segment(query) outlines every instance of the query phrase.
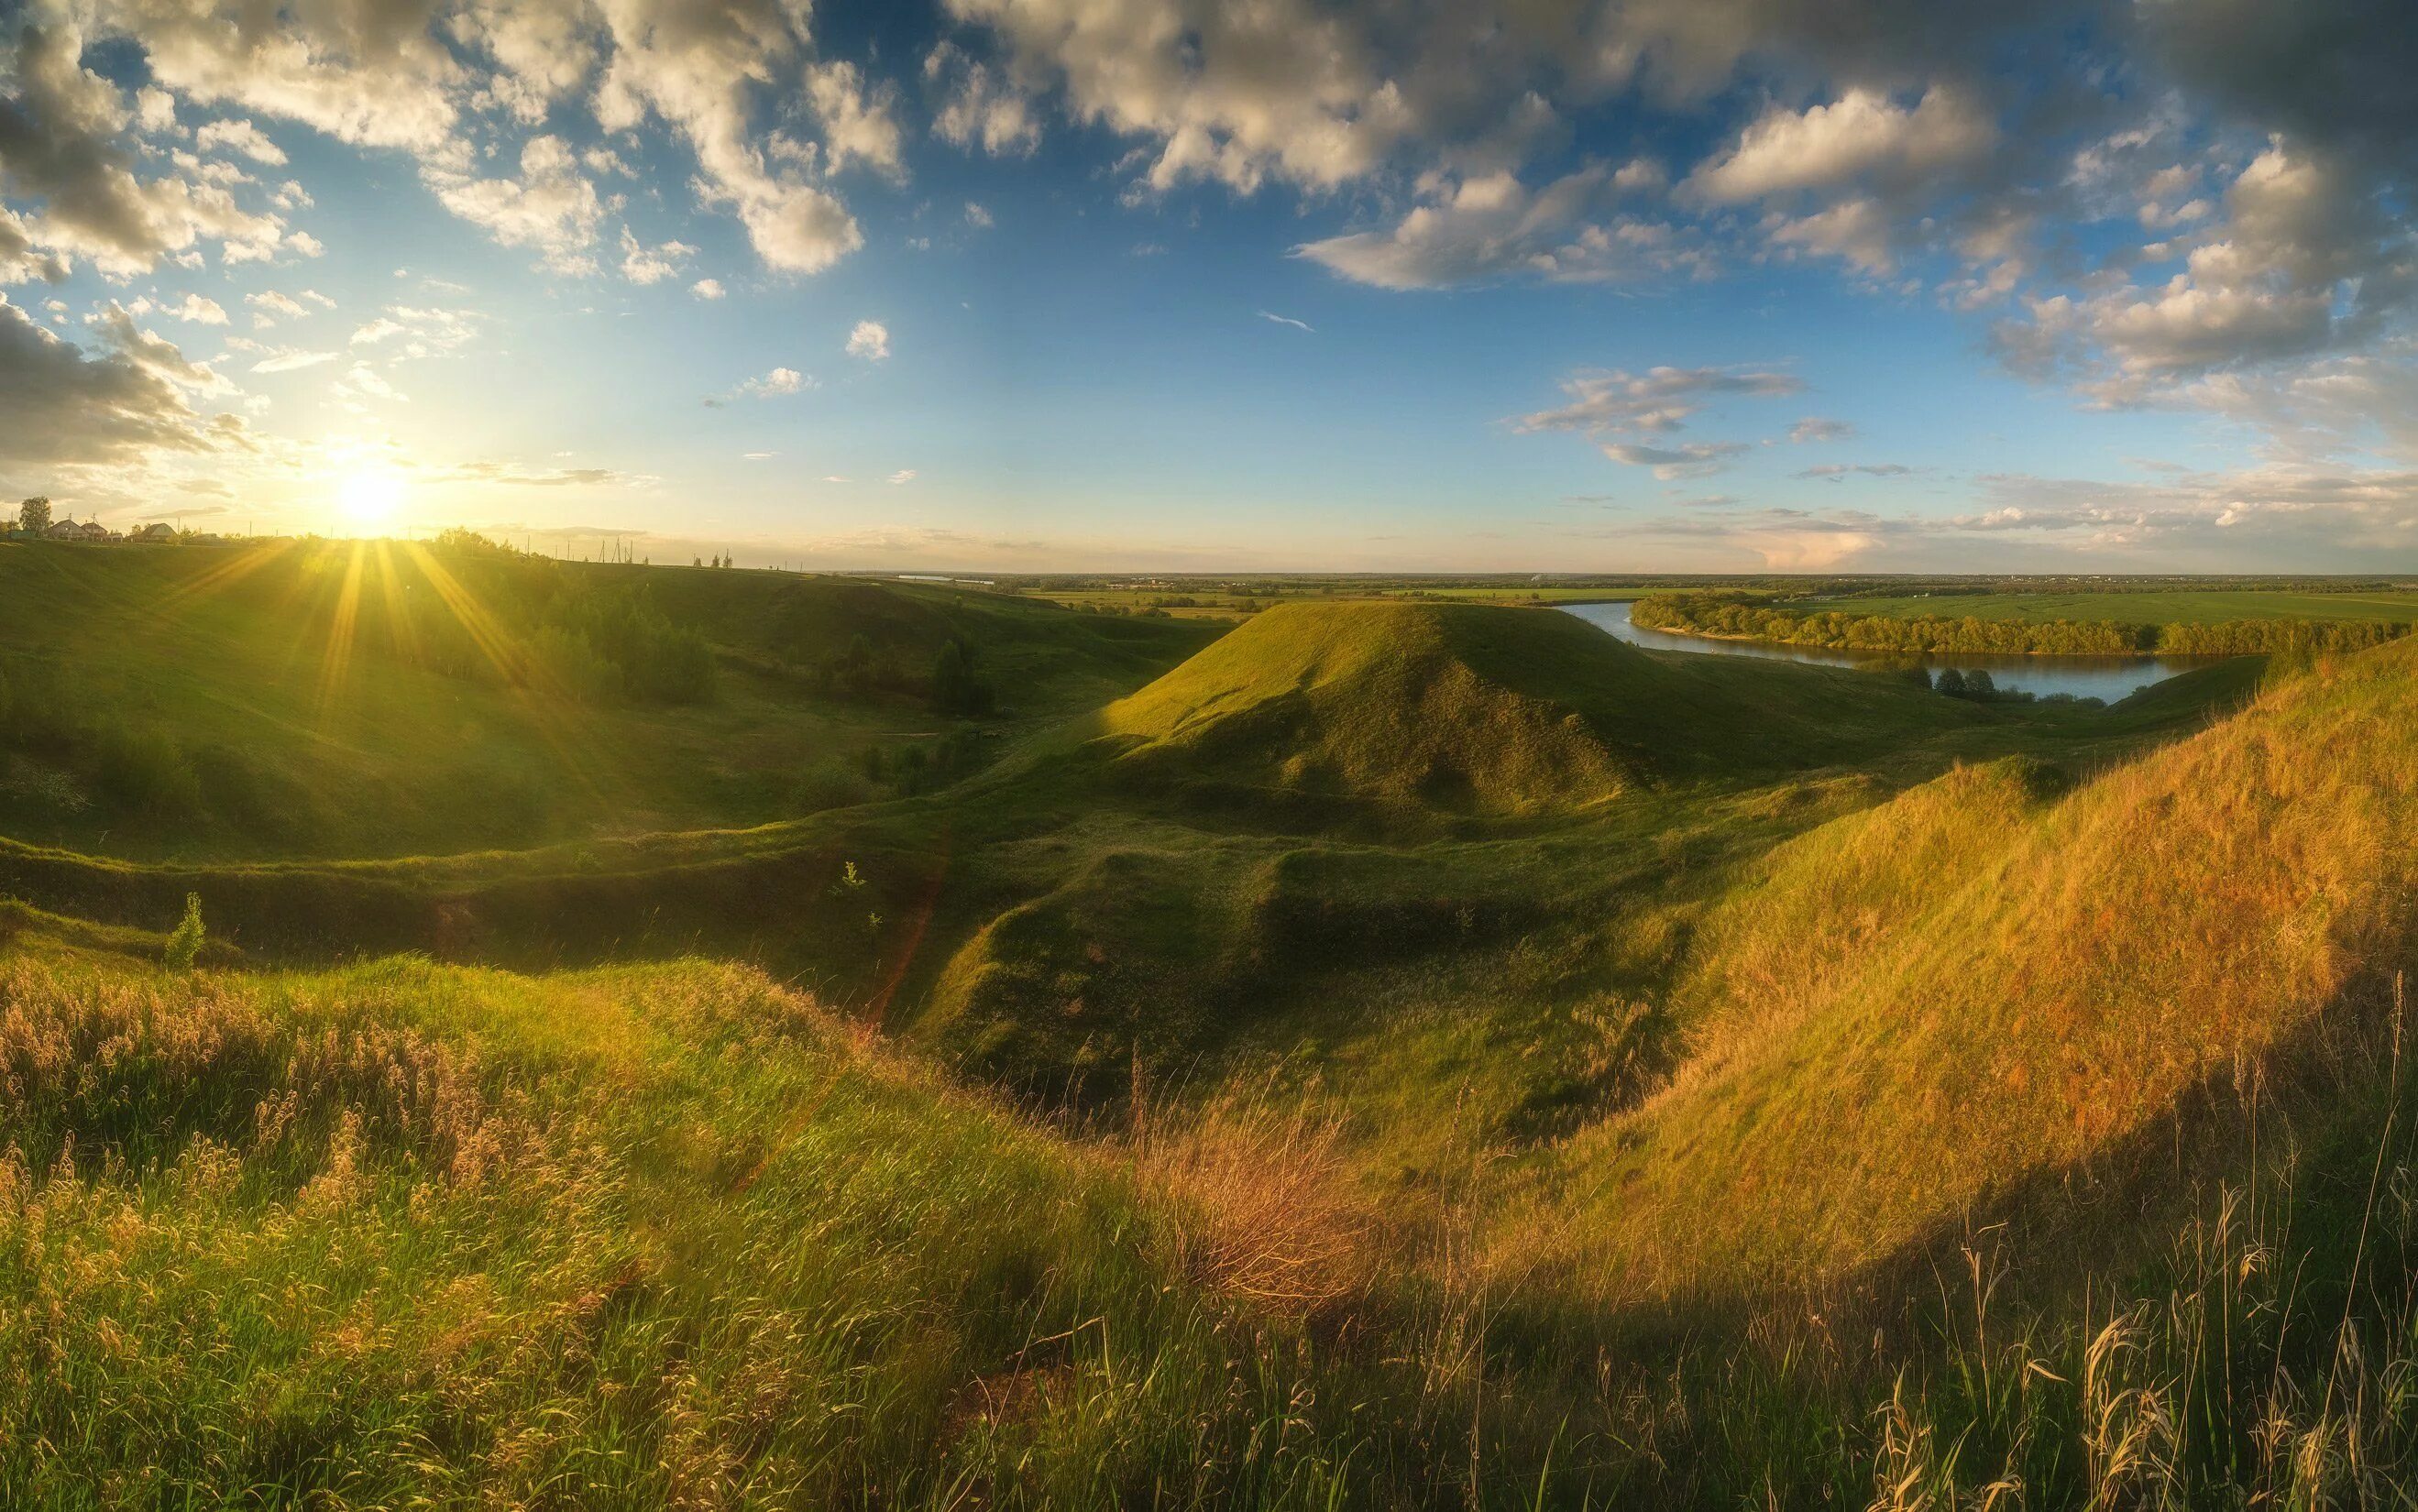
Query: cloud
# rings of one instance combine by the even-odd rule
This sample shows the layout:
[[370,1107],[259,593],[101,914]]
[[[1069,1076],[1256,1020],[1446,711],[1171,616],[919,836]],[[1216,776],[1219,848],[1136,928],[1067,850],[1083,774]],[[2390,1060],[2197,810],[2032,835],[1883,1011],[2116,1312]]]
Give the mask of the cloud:
[[803,74],[807,97],[824,130],[824,152],[831,170],[837,172],[858,162],[895,178],[904,176],[903,132],[895,116],[896,91],[888,84],[869,88],[859,67],[848,61],[830,61],[808,66]]
[[1006,83],[990,66],[976,60],[954,43],[943,40],[928,53],[922,68],[927,89],[940,100],[933,118],[933,133],[943,141],[969,150],[979,149],[994,157],[1030,155],[1038,145],[1042,130],[1033,101],[1025,92]]
[[589,251],[606,209],[592,182],[581,175],[576,155],[561,138],[550,135],[529,137],[519,152],[519,178],[478,178],[439,161],[423,168],[423,177],[441,204],[455,215],[483,228],[502,245],[535,250],[549,271],[574,276],[591,275],[599,269]]
[[268,165],[282,166],[288,161],[286,155],[250,120],[222,120],[204,124],[194,134],[195,146],[204,151],[225,149],[236,151]]
[[1597,166],[1571,173],[1533,192],[1508,172],[1431,183],[1423,200],[1389,230],[1352,233],[1302,244],[1293,252],[1355,282],[1394,289],[1440,288],[1513,275],[1570,283],[1615,282],[1657,275],[1706,273],[1711,266],[1698,239],[1664,221],[1610,213],[1612,199],[1629,170]]
[[[246,211],[233,195],[233,179],[192,160],[193,177],[141,177],[134,170],[132,129],[138,116],[117,85],[82,65],[85,38],[76,23],[45,8],[17,26],[11,48],[0,53],[0,185],[20,201],[38,201],[40,208],[23,221],[11,215],[4,240],[41,248],[54,259],[86,255],[111,273],[146,272],[164,255],[185,251],[207,237],[247,248],[274,248],[285,234],[284,222],[272,213]],[[10,260],[23,261],[24,249],[19,247]]]
[[1683,191],[1716,204],[1733,204],[1805,191],[1828,191],[1865,179],[1905,188],[1974,162],[1994,148],[1998,133],[1989,115],[1963,92],[1934,86],[1910,110],[1871,89],[1850,88],[1830,104],[1812,106],[1800,113],[1775,107],[1749,125],[1727,153],[1698,167],[1682,185]]
[[886,481],[894,485],[902,485],[913,481],[918,475],[915,469],[909,468],[897,470],[887,477]]
[[729,400],[741,398],[765,399],[794,394],[818,385],[814,378],[791,368],[780,365],[759,376],[744,380],[727,395],[705,400],[706,407],[720,407]]
[[622,253],[621,270],[625,278],[635,284],[648,285],[677,276],[681,263],[696,253],[696,248],[674,238],[650,249],[640,243],[626,224],[620,233]]
[[1660,446],[1632,443],[1606,442],[1600,448],[1608,458],[1624,465],[1650,467],[1657,480],[1667,481],[1707,475],[1722,470],[1727,461],[1750,450],[1743,442],[1702,442]]
[[1314,328],[1302,320],[1275,313],[1265,310],[1262,310],[1257,313],[1259,317],[1267,321],[1299,329],[1305,332],[1314,332]]
[[717,300],[725,297],[726,291],[720,281],[706,277],[692,283],[690,291],[695,298],[707,301]]
[[845,345],[847,355],[869,361],[883,361],[890,356],[889,332],[883,324],[870,320],[860,320],[852,328]]
[[163,313],[185,323],[222,326],[228,324],[228,316],[222,306],[213,299],[189,293],[176,305],[163,307]]
[[1658,366],[1640,375],[1622,371],[1584,370],[1571,375],[1561,384],[1569,404],[1519,418],[1514,428],[1521,433],[1631,431],[1660,434],[1678,429],[1709,399],[1722,397],[1771,397],[1800,393],[1805,385],[1793,374],[1776,371]]
[[294,298],[274,290],[264,290],[246,295],[243,302],[254,310],[254,328],[267,328],[276,324],[279,319],[306,317],[312,312]]
[[207,452],[237,444],[242,433],[241,421],[228,417],[206,421],[194,410],[179,385],[161,374],[165,354],[148,363],[124,351],[95,358],[38,326],[20,309],[0,297],[0,460],[35,465],[101,465],[137,462],[156,451]]
[[296,371],[337,360],[339,354],[329,351],[292,349],[278,349],[252,364],[250,371],[256,374],[268,374]]
[[1911,475],[1916,469],[1904,465],[1884,462],[1880,464],[1825,464],[1799,470],[1794,476],[1800,479],[1838,481],[1849,475],[1861,475],[1878,478],[1892,478]]
[[732,210],[760,258],[779,271],[819,273],[863,244],[862,230],[840,200],[809,177],[816,164],[806,144],[780,131],[758,133],[754,127],[752,91],[795,65],[800,45],[796,21],[804,14],[767,0],[736,0],[702,7],[667,0],[621,0],[606,9],[614,47],[596,97],[596,118],[607,131],[632,131],[650,115],[667,123],[689,142],[700,166],[696,187],[701,203]]
[[[518,464],[492,460],[462,464],[434,477],[435,482],[472,482],[535,487],[613,487],[640,486],[655,482],[653,478],[600,467],[529,468]],[[647,535],[646,531],[616,527],[559,527],[559,531],[570,534]]]
[[989,229],[994,223],[993,216],[985,206],[970,200],[964,206],[964,216],[968,224],[977,229]]
[[1858,433],[1857,426],[1842,420],[1807,417],[1797,421],[1788,432],[1788,441],[1798,444],[1828,444],[1852,439]]

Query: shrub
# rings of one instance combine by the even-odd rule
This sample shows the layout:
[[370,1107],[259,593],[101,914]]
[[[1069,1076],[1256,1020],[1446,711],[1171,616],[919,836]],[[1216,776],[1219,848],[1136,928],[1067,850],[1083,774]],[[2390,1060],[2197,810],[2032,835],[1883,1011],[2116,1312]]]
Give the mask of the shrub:
[[168,937],[163,956],[164,963],[171,971],[191,971],[207,938],[198,893],[187,893],[182,919]]
[[153,816],[192,817],[201,807],[200,781],[179,747],[164,733],[155,728],[136,729],[114,721],[99,726],[93,736],[97,786],[104,796],[123,807]]

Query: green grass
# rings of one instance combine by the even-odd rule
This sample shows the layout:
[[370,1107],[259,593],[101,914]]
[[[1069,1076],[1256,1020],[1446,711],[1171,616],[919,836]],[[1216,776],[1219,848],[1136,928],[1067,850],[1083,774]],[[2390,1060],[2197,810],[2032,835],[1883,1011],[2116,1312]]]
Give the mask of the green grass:
[[[342,676],[321,676],[345,553],[0,553],[8,652],[58,658],[111,713],[241,749],[333,808],[296,807],[302,839],[208,817],[93,853],[103,813],[54,832],[1,820],[0,979],[0,1504],[33,1505],[1970,1506],[2058,1506],[2386,1504],[2418,1461],[2408,1082],[2393,973],[2409,962],[2418,798],[2418,651],[2397,645],[2271,677],[2251,659],[2199,669],[2107,709],[1948,700],[1890,675],[1631,649],[1564,614],[1442,599],[1285,603],[1230,631],[1061,609],[1006,594],[708,570],[569,569],[713,647],[722,688],[711,703],[660,705],[435,670],[363,631]],[[788,769],[748,741],[932,740],[912,678],[951,639],[973,640],[1003,695],[986,758],[941,780],[805,806],[703,781]],[[582,771],[641,795],[620,815],[576,797],[522,838],[497,832],[420,725],[454,699],[566,793]],[[546,623],[548,570],[506,558],[456,573],[515,632]],[[198,974],[160,969],[189,891],[210,926]]]
[[[281,543],[143,552],[0,544],[0,684],[16,692],[0,702],[0,828],[18,838],[132,857],[362,857],[526,846],[569,837],[763,822],[888,793],[893,783],[863,776],[866,756],[934,748],[961,723],[935,714],[917,693],[879,683],[847,695],[818,682],[822,660],[876,646],[873,677],[920,678],[950,637],[972,643],[1005,698],[976,744],[991,746],[1142,683],[1202,643],[1202,633],[1157,621],[1102,622],[1001,596],[771,573],[438,558],[396,546]],[[537,595],[556,582],[645,594],[674,625],[704,634],[722,663],[717,697],[685,706],[573,697],[528,664]],[[466,670],[442,670],[395,653],[415,626],[441,628],[465,647]],[[112,780],[111,750],[130,744],[168,777],[138,785]]]

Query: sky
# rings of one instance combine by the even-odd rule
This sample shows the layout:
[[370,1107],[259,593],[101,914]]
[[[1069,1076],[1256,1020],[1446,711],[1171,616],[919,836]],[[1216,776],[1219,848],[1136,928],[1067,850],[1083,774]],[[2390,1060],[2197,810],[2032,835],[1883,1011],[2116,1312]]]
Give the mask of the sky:
[[2418,572],[2418,13],[2404,0],[0,0],[0,498],[47,495],[61,515],[245,533],[404,534],[462,524],[557,553],[903,572]]

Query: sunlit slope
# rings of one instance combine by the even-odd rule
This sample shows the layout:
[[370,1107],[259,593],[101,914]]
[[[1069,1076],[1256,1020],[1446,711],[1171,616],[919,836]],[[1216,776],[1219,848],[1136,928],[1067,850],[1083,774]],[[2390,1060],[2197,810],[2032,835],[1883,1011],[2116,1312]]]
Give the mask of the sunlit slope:
[[[2318,1027],[2371,1001],[2410,953],[2413,846],[2418,846],[2418,651],[2399,645],[2351,657],[2283,685],[2224,723],[2059,797],[2040,771],[2014,763],[1957,772],[1790,842],[1706,924],[1676,1000],[1689,1043],[1673,1083],[1644,1105],[1579,1137],[1563,1154],[1555,1252],[1594,1283],[1621,1292],[1722,1291],[1842,1269],[1893,1253],[2160,1127],[2211,1082],[2236,1092],[2262,1076],[2278,1078]],[[2113,1156],[2119,1173],[2169,1164],[2136,1151]]]
[[[1002,717],[1056,718],[1138,686],[1201,644],[1205,632],[1164,621],[1080,616],[1043,604],[932,588],[724,570],[656,569],[439,552],[399,542],[278,542],[203,548],[0,544],[0,835],[134,856],[360,856],[445,852],[613,832],[762,822],[865,792],[857,773],[868,750],[890,752],[947,730],[924,692],[941,647],[957,640],[1000,688]],[[634,625],[647,632],[630,648],[611,644]]]
[[1253,1362],[1293,1354],[1283,1322],[1231,1305],[1228,1270],[1257,1240],[1202,1260],[1183,1188],[1041,1133],[879,1048],[832,1014],[751,971],[696,962],[538,978],[391,959],[336,973],[174,977],[99,955],[0,954],[0,1504],[15,1508],[93,1505],[104,1487],[142,1485],[146,1503],[220,1505],[260,1500],[360,1506],[553,1504],[573,1487],[576,1505],[1120,1504],[1127,1488],[1156,1486],[1186,1505],[1240,1504],[1337,1471],[1367,1431],[1336,1444],[1305,1420],[1296,1370]]
[[1810,763],[1845,753],[1883,732],[1899,735],[1950,726],[1972,716],[1970,710],[1879,678],[1647,655],[1564,613],[1464,604],[1290,604],[1264,612],[1159,680],[1103,711],[1098,728],[1121,746],[1116,765],[1128,774],[1492,814],[1519,814],[1576,807],[1660,781]]

